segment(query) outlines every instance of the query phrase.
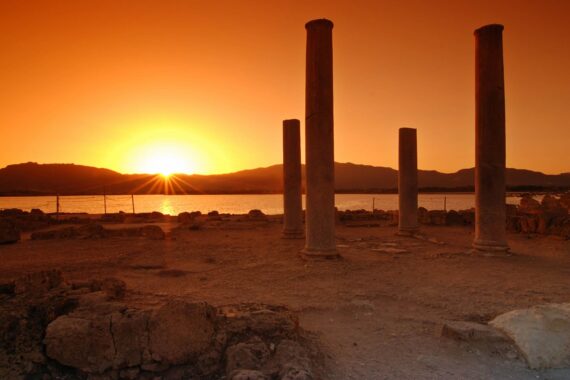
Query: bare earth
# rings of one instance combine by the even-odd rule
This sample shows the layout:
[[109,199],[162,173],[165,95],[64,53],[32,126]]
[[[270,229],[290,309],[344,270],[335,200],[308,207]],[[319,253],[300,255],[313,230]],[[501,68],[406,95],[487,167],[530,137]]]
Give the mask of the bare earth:
[[[171,231],[178,223],[158,223],[168,234],[167,239],[157,241],[131,237],[94,240],[70,240],[24,241],[18,244],[0,247],[0,281],[9,280],[27,272],[57,268],[71,281],[113,276],[124,280],[132,292],[151,297],[183,296],[189,300],[206,301],[216,306],[240,302],[255,302],[286,305],[299,315],[302,327],[318,334],[328,359],[326,364],[329,379],[569,379],[570,370],[529,371],[521,359],[500,357],[439,336],[442,323],[447,320],[464,320],[485,322],[506,311],[548,302],[570,302],[570,241],[544,236],[509,235],[509,241],[515,255],[508,257],[484,257],[467,254],[473,237],[471,228],[455,227],[423,227],[424,234],[442,243],[396,236],[394,227],[337,227],[337,238],[342,261],[306,262],[297,255],[305,241],[280,239],[281,226],[276,217],[268,221],[210,221],[200,230]],[[386,253],[375,249],[404,249],[408,252]],[[106,228],[125,226],[108,224]]]

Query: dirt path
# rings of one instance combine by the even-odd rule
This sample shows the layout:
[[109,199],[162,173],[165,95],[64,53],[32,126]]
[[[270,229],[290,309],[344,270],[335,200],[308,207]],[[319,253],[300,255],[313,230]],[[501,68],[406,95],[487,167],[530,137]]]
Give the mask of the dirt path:
[[[549,302],[568,302],[570,291],[570,242],[546,237],[528,238],[522,235],[510,235],[510,243],[515,255],[503,258],[466,255],[472,239],[471,229],[458,227],[425,227],[424,233],[442,244],[411,238],[396,237],[394,227],[359,228],[337,227],[337,239],[343,260],[328,262],[307,262],[297,257],[304,241],[280,239],[280,224],[273,222],[222,222],[196,231],[174,232],[169,240],[155,241],[132,238],[114,238],[99,240],[25,241],[17,245],[0,247],[0,280],[10,279],[29,271],[61,267],[67,279],[78,280],[101,276],[115,276],[125,280],[132,291],[157,297],[181,296],[218,305],[240,302],[258,302],[287,305],[300,314],[301,326],[318,334],[328,354],[331,379],[505,379],[570,378],[570,371],[537,372],[528,370],[520,360],[507,360],[437,336],[444,320],[486,321],[508,310]],[[399,253],[387,253],[380,250],[406,250]]]

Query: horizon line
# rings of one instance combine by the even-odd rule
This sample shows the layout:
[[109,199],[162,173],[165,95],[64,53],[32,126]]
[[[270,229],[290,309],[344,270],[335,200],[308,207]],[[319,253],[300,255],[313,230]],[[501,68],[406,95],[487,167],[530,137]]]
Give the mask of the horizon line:
[[[32,161],[10,164],[0,168],[1,171],[11,166],[16,166],[29,164],[42,165],[61,165],[80,166],[103,170],[108,170],[121,175],[138,175],[161,176],[163,174],[159,173],[123,172],[106,167],[94,166],[85,164],[69,163],[56,162],[48,163],[40,163]],[[282,163],[278,163],[266,166],[260,166],[252,168],[239,169],[234,171],[227,172],[206,174],[202,173],[194,173],[178,172],[169,174],[168,176],[183,175],[194,176],[210,176],[227,175],[247,171],[266,169],[277,166],[282,166]],[[393,170],[397,172],[398,169],[387,166],[383,166],[371,164],[365,164],[350,162],[351,161],[344,162],[334,161],[335,164],[346,164],[358,166],[365,166]],[[517,170],[521,170],[539,173],[546,175],[565,175],[570,174],[570,169],[567,171],[556,173],[550,173],[532,169],[510,167],[506,167],[506,169]],[[443,174],[454,174],[464,170],[474,169],[475,165],[467,168],[462,168],[455,171],[448,172],[435,169],[423,169],[418,167],[418,171],[425,171],[437,172]],[[305,163],[300,164],[304,167]]]

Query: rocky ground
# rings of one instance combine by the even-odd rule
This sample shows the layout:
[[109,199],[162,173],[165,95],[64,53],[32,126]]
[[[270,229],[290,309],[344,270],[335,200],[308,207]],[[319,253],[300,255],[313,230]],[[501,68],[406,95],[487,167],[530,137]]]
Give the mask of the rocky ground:
[[[30,272],[59,269],[69,285],[112,277],[125,283],[126,291],[121,303],[151,318],[153,310],[174,300],[191,304],[207,302],[215,310],[222,310],[229,305],[254,304],[286,311],[299,320],[299,330],[318,341],[318,346],[307,345],[303,333],[287,337],[308,352],[321,352],[312,356],[312,378],[335,379],[570,379],[570,370],[530,370],[517,352],[497,350],[441,335],[442,326],[449,321],[487,322],[503,312],[540,304],[568,302],[570,291],[570,241],[562,234],[508,233],[512,256],[486,257],[468,253],[474,234],[470,225],[423,225],[420,238],[398,237],[390,217],[343,217],[337,228],[337,244],[343,260],[311,262],[302,260],[297,253],[303,248],[303,240],[284,240],[280,238],[281,228],[280,218],[254,213],[246,216],[184,216],[180,219],[149,215],[144,219],[97,220],[98,227],[75,218],[66,224],[49,224],[22,234],[23,240],[15,244],[0,246],[0,282],[5,284]],[[240,343],[249,344],[270,362],[280,341],[272,341],[261,334],[248,334]],[[220,362],[224,370],[211,376],[227,377],[228,348],[225,344]],[[144,225],[160,226],[165,236]],[[263,349],[255,349],[261,338],[270,355]],[[69,313],[81,313],[81,306],[74,306]],[[86,294],[105,294],[95,289]],[[268,376],[280,377],[275,369]]]

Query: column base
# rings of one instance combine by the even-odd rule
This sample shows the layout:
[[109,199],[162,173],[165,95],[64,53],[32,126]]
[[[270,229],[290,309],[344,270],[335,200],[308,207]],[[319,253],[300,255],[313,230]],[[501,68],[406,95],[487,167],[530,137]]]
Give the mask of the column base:
[[283,230],[282,232],[282,236],[280,236],[284,239],[303,239],[304,237],[304,233],[301,229],[301,231],[295,230]]
[[473,249],[472,248],[472,253],[478,253],[494,255],[504,255],[509,253],[510,249],[508,245],[504,243],[493,241],[475,239],[472,245]]
[[416,228],[412,229],[400,229],[396,234],[396,235],[401,236],[413,237],[419,233],[419,228]]
[[336,249],[324,250],[317,250],[304,248],[304,249],[300,251],[300,255],[303,259],[310,260],[338,260],[342,258]]

